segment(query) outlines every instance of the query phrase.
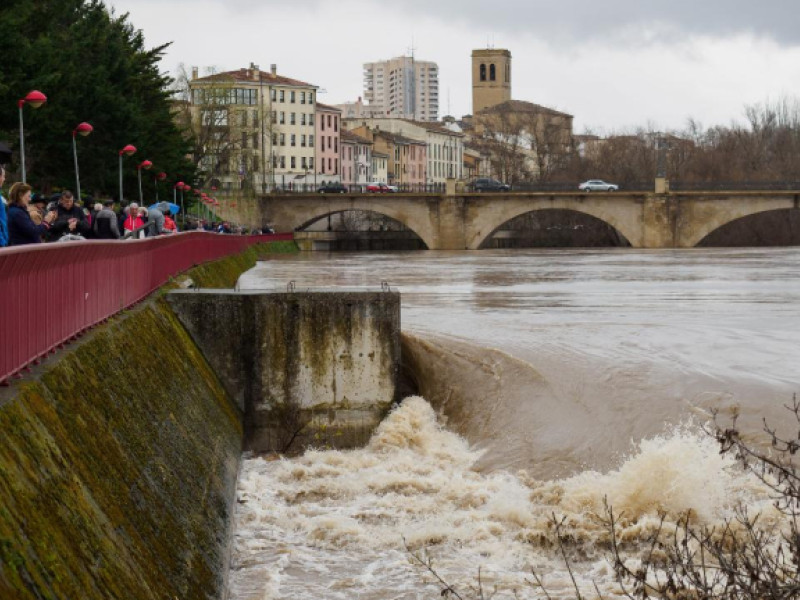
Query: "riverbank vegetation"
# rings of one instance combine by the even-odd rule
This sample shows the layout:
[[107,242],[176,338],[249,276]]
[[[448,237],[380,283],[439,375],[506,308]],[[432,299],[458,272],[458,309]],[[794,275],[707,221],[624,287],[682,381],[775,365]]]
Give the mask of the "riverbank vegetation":
[[[765,421],[764,428],[769,444],[764,448],[756,445],[738,429],[735,416],[729,426],[722,425],[715,414],[714,425],[706,430],[719,443],[720,453],[733,456],[741,469],[752,475],[769,491],[778,520],[751,513],[745,506],[738,506],[732,517],[712,526],[700,524],[690,510],[668,526],[665,513],[659,514],[659,525],[645,539],[637,541],[640,552],[631,551],[631,539],[623,540],[618,530],[620,516],[606,503],[605,515],[609,538],[608,560],[619,588],[614,594],[604,593],[595,585],[593,594],[586,594],[577,583],[573,566],[578,554],[571,546],[572,535],[564,517],[552,514],[553,546],[565,564],[573,585],[573,599],[585,600],[622,596],[631,600],[659,599],[674,600],[788,600],[800,597],[800,474],[795,458],[800,448],[800,401],[795,394],[791,404],[786,407],[798,429],[794,435],[782,435]],[[465,600],[485,600],[498,597],[496,592],[485,589],[479,569],[475,584],[468,590],[457,589],[438,573],[429,554],[424,551],[415,551],[407,546],[411,562],[428,573],[440,587],[441,596]],[[549,600],[554,597],[548,590],[544,575],[532,568],[529,586],[538,595]]]

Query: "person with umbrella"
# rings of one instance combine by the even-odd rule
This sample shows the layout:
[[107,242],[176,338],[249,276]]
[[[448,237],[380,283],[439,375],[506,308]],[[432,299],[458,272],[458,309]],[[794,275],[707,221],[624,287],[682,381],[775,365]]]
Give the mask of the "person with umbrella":
[[[157,205],[159,210],[163,215],[164,219],[163,232],[165,234],[170,234],[177,233],[177,227],[175,222],[170,215],[174,214],[169,203],[165,202],[162,202]],[[171,206],[177,206],[176,204]]]

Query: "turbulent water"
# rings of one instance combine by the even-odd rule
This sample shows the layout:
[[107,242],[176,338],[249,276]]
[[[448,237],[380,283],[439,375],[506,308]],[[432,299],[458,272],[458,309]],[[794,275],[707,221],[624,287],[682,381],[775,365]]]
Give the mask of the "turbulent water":
[[658,525],[658,511],[666,511],[668,522],[690,508],[704,524],[720,522],[741,502],[772,519],[769,499],[759,484],[740,472],[699,429],[713,409],[740,413],[742,426],[755,437],[762,416],[775,423],[788,421],[783,407],[800,388],[800,249],[718,250],[679,251],[506,251],[281,257],[260,264],[239,281],[242,288],[284,289],[291,279],[298,288],[326,286],[377,286],[384,280],[402,292],[403,351],[423,396],[407,399],[383,423],[366,448],[350,452],[316,451],[289,460],[246,459],[240,479],[230,589],[231,599],[314,598],[412,599],[437,597],[441,587],[413,557],[432,556],[436,572],[468,597],[480,571],[484,590],[500,589],[499,598],[542,598],[531,583],[531,568],[542,574],[551,597],[573,597],[569,574],[553,545],[553,516],[565,519],[579,586],[591,597],[595,584],[610,597],[618,592],[607,560],[609,536],[604,520],[604,497],[622,516],[620,533],[634,557],[639,542]]

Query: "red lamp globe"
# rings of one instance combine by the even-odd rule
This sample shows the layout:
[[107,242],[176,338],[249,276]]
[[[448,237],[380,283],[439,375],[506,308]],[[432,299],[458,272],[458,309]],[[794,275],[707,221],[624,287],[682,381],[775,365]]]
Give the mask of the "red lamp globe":
[[144,160],[136,167],[139,169],[144,169],[148,170],[149,169],[153,166],[152,162],[148,160]]
[[121,155],[130,156],[134,154],[137,150],[135,146],[129,144],[125,146],[119,151],[120,156]]
[[47,97],[41,92],[37,90],[33,90],[27,94],[25,98],[21,102],[29,104],[32,108],[38,108],[44,104],[47,100]]
[[167,178],[167,174],[164,172],[160,172],[159,174],[158,172],[157,179],[160,181],[162,181],[166,179]]
[[184,183],[183,190],[187,192],[192,190],[190,189],[192,189],[190,185]]
[[93,130],[92,125],[87,122],[82,122],[77,126],[73,132],[73,137],[78,134],[85,137],[89,135]]

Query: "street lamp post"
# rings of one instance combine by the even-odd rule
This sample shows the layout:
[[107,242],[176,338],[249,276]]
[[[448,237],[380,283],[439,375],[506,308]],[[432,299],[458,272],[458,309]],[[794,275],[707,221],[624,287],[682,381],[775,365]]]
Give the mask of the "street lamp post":
[[78,203],[81,204],[81,193],[78,160],[77,155],[76,136],[79,134],[84,137],[89,135],[93,131],[93,127],[88,122],[82,122],[72,131],[72,141],[74,162],[76,179],[76,190]]
[[44,104],[47,100],[46,96],[35,89],[27,94],[25,98],[19,100],[18,102],[20,129],[20,151],[22,175],[22,182],[27,184],[26,177],[26,169],[25,156],[24,139],[23,106],[28,103],[33,108],[38,108]]
[[119,152],[119,201],[121,206],[123,202],[123,173],[122,168],[123,160],[123,156],[131,156],[136,152],[136,148],[132,145],[128,144],[122,148]]
[[148,170],[152,167],[153,163],[148,160],[143,160],[137,167],[138,180],[139,194],[139,201],[140,205],[143,205],[143,196],[141,176],[141,170],[144,169]]

